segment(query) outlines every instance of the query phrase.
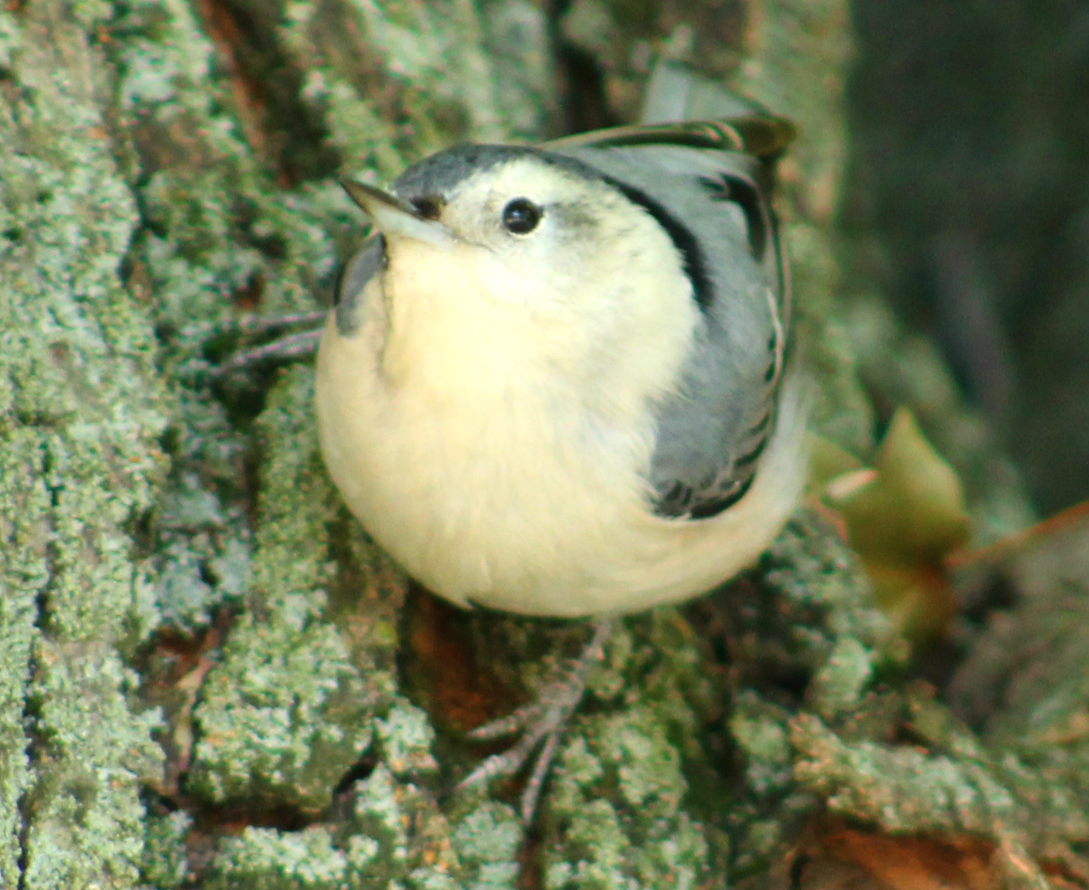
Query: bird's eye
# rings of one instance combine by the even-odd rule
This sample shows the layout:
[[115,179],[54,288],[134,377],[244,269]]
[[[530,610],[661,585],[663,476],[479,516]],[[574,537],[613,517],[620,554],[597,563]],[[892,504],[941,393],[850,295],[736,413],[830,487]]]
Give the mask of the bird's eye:
[[415,197],[409,200],[411,204],[424,219],[433,220],[437,220],[440,218],[445,201],[439,196],[429,195]]
[[534,230],[538,225],[543,214],[542,208],[525,198],[517,198],[510,201],[505,207],[502,213],[502,221],[505,228],[513,234],[526,234]]

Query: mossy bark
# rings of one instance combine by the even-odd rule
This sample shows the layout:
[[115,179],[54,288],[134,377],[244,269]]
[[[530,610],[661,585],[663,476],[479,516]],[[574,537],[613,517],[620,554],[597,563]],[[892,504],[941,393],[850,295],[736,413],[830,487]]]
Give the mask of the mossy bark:
[[[593,125],[632,117],[653,56],[666,53],[746,91],[803,126],[783,173],[797,290],[810,327],[826,331],[810,352],[821,383],[818,415],[825,432],[856,450],[868,446],[870,416],[834,318],[838,277],[831,237],[845,147],[841,92],[851,52],[843,0],[706,3],[572,2],[562,13],[530,0],[363,3],[352,0],[24,0],[0,8],[0,818],[0,885],[35,890],[65,887],[619,887],[700,886],[764,870],[823,807],[892,831],[968,830],[1015,850],[1086,839],[1078,802],[1037,769],[984,750],[965,730],[946,730],[909,749],[893,744],[891,729],[943,708],[901,689],[905,649],[868,600],[864,578],[833,532],[808,515],[797,520],[752,575],[686,610],[665,609],[624,622],[591,681],[591,699],[563,745],[534,837],[526,839],[505,789],[452,795],[448,789],[483,753],[463,743],[464,729],[507,708],[544,673],[557,645],[580,639],[580,627],[452,612],[409,585],[345,512],[323,470],[311,419],[312,373],[309,364],[218,380],[213,366],[252,335],[251,316],[309,312],[322,302],[337,263],[360,239],[359,219],[335,184],[337,174],[393,176],[411,161],[456,141],[544,138],[576,119]],[[1046,802],[1060,831],[1032,822]]]

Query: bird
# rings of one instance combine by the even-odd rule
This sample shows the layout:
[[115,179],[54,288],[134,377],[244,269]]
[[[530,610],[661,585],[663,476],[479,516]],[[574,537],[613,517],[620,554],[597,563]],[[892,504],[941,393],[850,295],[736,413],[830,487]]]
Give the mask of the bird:
[[[470,144],[445,149],[411,166],[387,190],[349,178],[341,185],[372,221],[375,232],[343,269],[318,348],[315,401],[320,446],[328,472],[346,505],[373,538],[419,583],[460,608],[598,621],[588,652],[600,653],[612,618],[703,595],[750,566],[769,545],[797,507],[805,476],[806,391],[794,356],[788,267],[772,203],[775,162],[795,133],[792,123],[758,108],[727,117],[612,128],[536,145]],[[533,713],[552,715],[522,740],[514,756],[494,755],[471,780],[515,770],[544,737],[550,754],[561,724],[582,694],[578,688]],[[527,711],[480,733],[513,730],[533,716]]]

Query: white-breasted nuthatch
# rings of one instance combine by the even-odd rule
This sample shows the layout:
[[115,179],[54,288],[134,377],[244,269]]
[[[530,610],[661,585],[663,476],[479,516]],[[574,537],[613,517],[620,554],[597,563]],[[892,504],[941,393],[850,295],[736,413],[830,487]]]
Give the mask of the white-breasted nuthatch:
[[319,350],[316,396],[321,445],[330,474],[351,511],[398,562],[429,589],[460,606],[480,605],[526,615],[575,617],[627,613],[696,596],[730,578],[758,558],[789,517],[802,489],[804,425],[797,392],[787,373],[789,289],[769,193],[773,161],[794,131],[780,118],[754,112],[726,120],[615,129],[534,147],[473,145],[444,150],[407,170],[388,192],[351,181],[344,185],[379,231],[345,268]]

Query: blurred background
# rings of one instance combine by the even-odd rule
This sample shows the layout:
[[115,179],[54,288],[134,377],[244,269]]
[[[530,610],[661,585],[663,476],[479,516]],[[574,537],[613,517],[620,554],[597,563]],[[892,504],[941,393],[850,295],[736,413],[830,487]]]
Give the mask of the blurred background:
[[854,0],[856,60],[848,87],[850,154],[842,213],[849,283],[859,289],[872,288],[889,300],[904,324],[930,335],[943,353],[966,399],[977,407],[1022,472],[1034,506],[1042,516],[1089,497],[1089,4],[1072,0],[1002,0],[950,3],[939,0]]

